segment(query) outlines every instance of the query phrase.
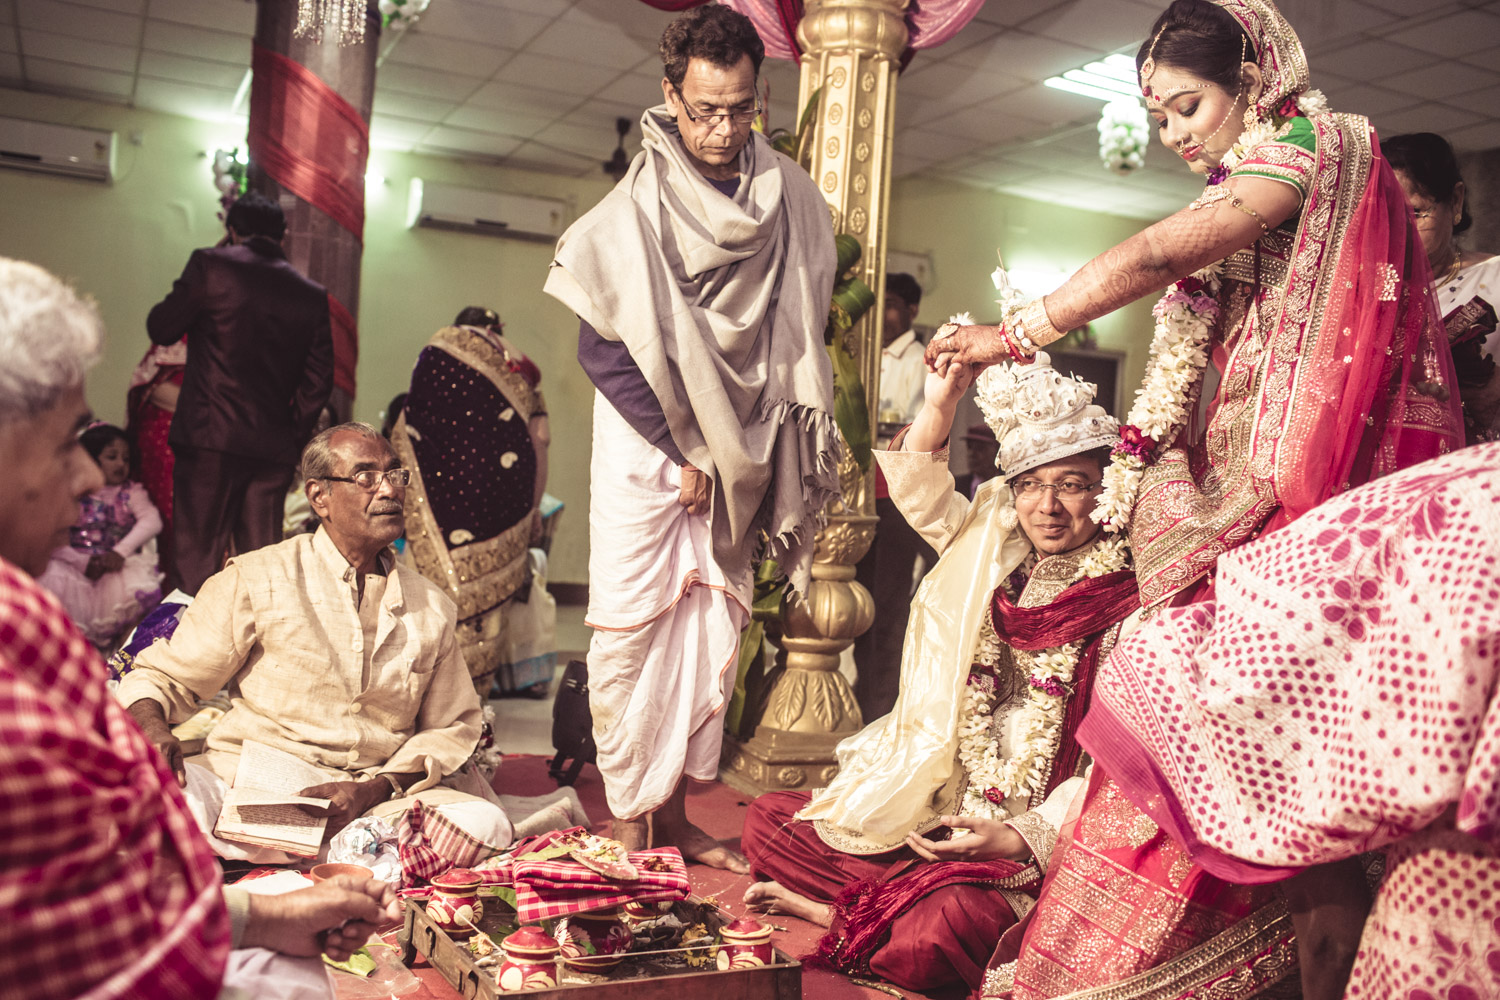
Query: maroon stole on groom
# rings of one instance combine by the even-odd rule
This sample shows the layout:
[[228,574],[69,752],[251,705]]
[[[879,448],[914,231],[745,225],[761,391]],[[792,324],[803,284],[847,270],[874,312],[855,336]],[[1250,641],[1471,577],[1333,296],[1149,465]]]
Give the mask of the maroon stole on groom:
[[1058,751],[1043,795],[1048,794],[1074,774],[1082,751],[1074,735],[1088,708],[1101,645],[1107,631],[1140,607],[1136,577],[1133,571],[1122,571],[1078,581],[1045,605],[1025,608],[1017,607],[1000,587],[992,595],[992,623],[998,639],[1016,649],[1036,651],[1076,642],[1085,642],[1074,672],[1071,696],[1067,699]]
[[[1066,707],[1060,743],[1045,792],[1049,793],[1074,773],[1082,752],[1073,736],[1089,705],[1094,674],[1104,634],[1140,606],[1135,573],[1123,571],[1076,582],[1044,606],[1018,608],[999,587],[992,594],[993,625],[998,638],[1014,648],[1033,651],[1084,641]],[[987,862],[921,862],[908,848],[890,852],[895,861],[883,877],[851,884],[832,904],[832,927],[805,962],[813,967],[831,967],[846,973],[869,974],[869,960],[888,935],[892,923],[918,900],[945,886],[970,883],[992,883],[1036,895],[1041,877],[1030,864],[999,859]]]

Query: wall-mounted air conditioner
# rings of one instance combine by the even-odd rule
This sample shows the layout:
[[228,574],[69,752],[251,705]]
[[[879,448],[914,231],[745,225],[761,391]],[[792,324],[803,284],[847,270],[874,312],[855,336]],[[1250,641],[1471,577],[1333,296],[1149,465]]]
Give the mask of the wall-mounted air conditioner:
[[449,185],[413,178],[410,187],[407,228],[421,226],[550,243],[555,242],[564,230],[568,212],[568,203],[557,199],[515,195]]
[[115,132],[0,117],[0,166],[62,175],[109,183],[114,174]]

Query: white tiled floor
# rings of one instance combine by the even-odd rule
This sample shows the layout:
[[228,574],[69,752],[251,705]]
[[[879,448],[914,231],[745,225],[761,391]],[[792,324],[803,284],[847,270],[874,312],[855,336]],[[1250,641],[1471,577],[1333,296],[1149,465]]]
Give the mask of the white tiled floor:
[[557,616],[558,668],[545,698],[521,696],[494,699],[490,702],[496,712],[496,729],[500,747],[506,753],[540,754],[550,756],[555,752],[551,740],[552,700],[557,680],[569,659],[581,659],[588,646],[590,631],[583,623],[585,609],[582,605],[558,606]]

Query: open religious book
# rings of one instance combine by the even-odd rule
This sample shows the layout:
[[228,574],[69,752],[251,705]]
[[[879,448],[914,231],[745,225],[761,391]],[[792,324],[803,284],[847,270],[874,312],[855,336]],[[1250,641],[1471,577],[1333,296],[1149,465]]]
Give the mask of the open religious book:
[[220,838],[272,848],[300,856],[313,857],[319,853],[327,818],[308,815],[296,807],[301,804],[327,807],[329,799],[300,797],[297,792],[329,780],[325,774],[293,755],[254,741],[244,741],[232,789],[226,795],[214,833]]

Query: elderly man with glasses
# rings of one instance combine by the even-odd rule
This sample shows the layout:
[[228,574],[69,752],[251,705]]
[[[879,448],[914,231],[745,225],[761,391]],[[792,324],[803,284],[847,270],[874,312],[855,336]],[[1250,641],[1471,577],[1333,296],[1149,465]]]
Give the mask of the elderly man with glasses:
[[684,781],[716,776],[724,710],[733,686],[738,634],[749,618],[754,564],[761,557],[775,558],[798,595],[806,593],[819,513],[838,492],[839,437],[832,417],[832,374],[822,340],[836,264],[828,207],[809,176],[751,128],[759,112],[756,77],[765,49],[747,18],[720,4],[697,7],[669,24],[661,40],[664,103],[642,115],[643,148],[618,186],[563,235],[545,288],[580,317],[579,360],[596,387],[590,508],[590,694],[598,758],[617,837],[633,849],[646,846],[650,837],[704,863],[746,872],[745,861],[686,820]]
[[[219,857],[266,864],[293,860],[283,850],[215,835],[225,793],[234,786],[243,748],[251,741],[294,755],[326,778],[299,793],[330,802],[305,809],[328,818],[324,842],[357,817],[373,814],[393,821],[418,800],[480,844],[502,849],[511,841],[512,828],[498,803],[450,787],[475,749],[481,726],[481,706],[454,636],[456,607],[433,583],[396,561],[390,547],[403,530],[405,493],[410,477],[379,432],[365,423],[346,423],[317,434],[302,453],[302,474],[309,503],[320,522],[318,530],[237,557],[206,582],[171,636],[140,651],[117,694],[184,786],[196,820]],[[183,720],[199,702],[226,687],[232,706],[209,734],[203,756],[186,762],[168,722]]]

